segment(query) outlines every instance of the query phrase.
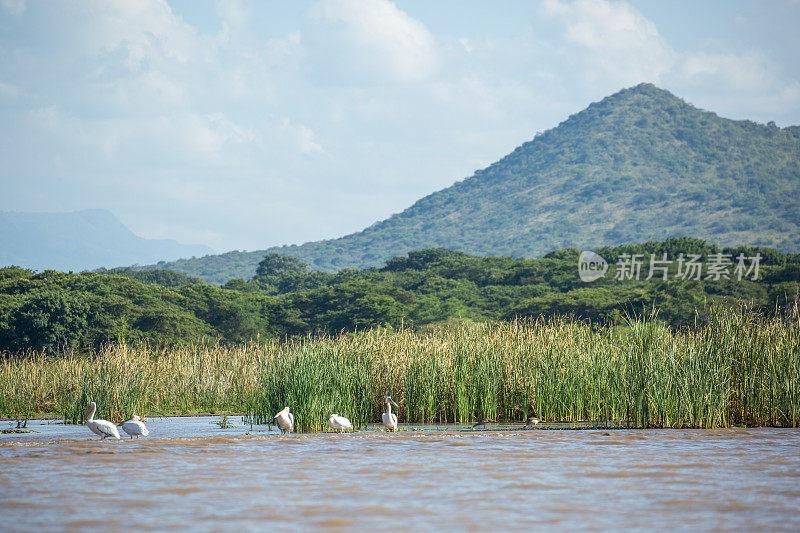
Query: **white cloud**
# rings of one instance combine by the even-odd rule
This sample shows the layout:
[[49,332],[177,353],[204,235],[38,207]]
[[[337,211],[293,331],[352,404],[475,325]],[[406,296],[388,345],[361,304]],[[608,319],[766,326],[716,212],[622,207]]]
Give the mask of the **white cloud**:
[[210,158],[217,158],[221,156],[224,149],[230,145],[237,144],[253,140],[253,135],[241,126],[235,123],[222,113],[217,112],[205,115],[189,114],[180,117],[177,127],[172,127],[172,119],[160,121],[166,126],[165,131],[168,135],[174,132],[178,137],[184,139],[188,155],[193,156],[200,154]]
[[589,72],[600,70],[599,75],[610,78],[618,84],[629,85],[644,81],[658,82],[672,67],[676,54],[662,37],[655,24],[627,3],[601,0],[581,0],[569,3],[558,0],[544,0],[539,7],[543,15],[558,22],[562,29],[565,41],[570,48],[568,54],[574,57],[577,49],[586,54],[583,66]]
[[63,102],[72,97],[77,101],[83,99],[104,116],[121,115],[160,115],[174,108],[185,108],[204,96],[212,85],[221,83],[225,76],[214,76],[211,72],[219,63],[219,44],[210,37],[201,35],[173,12],[164,0],[126,1],[97,1],[55,6],[44,11],[43,27],[56,26],[59,33],[52,38],[70,43],[70,48],[59,48],[49,59],[52,72],[47,73],[62,94],[51,94],[52,98]]
[[287,135],[293,139],[296,147],[304,154],[322,154],[327,155],[326,151],[316,142],[313,130],[307,126],[293,123],[290,119],[284,118],[282,122],[283,135]]
[[390,75],[395,81],[414,82],[424,80],[433,73],[437,65],[437,59],[433,37],[424,24],[410,16],[388,0],[321,0],[310,9],[311,18],[325,22],[344,47],[348,57],[339,58],[341,62],[356,61],[360,69]]
[[0,99],[9,100],[15,100],[20,97],[22,93],[21,89],[17,86],[13,84],[2,82],[0,82]]
[[26,0],[0,0],[0,6],[4,11],[10,15],[15,17],[19,17],[25,13],[27,7]]
[[28,113],[28,117],[34,126],[48,132],[56,131],[60,126],[64,120],[56,108],[56,106],[50,106],[37,108]]
[[[652,21],[622,0],[583,0],[509,4],[500,18],[484,25],[479,9],[466,2],[461,19],[444,21],[422,2],[405,12],[388,0],[309,0],[311,7],[269,3],[221,2],[182,14],[163,0],[87,0],[83,2],[0,2],[0,14],[11,31],[0,33],[0,117],[8,126],[0,135],[0,152],[6,168],[0,207],[17,209],[106,207],[125,215],[136,231],[187,240],[204,239],[221,250],[310,240],[357,230],[486,165],[592,101],[640,81],[653,81],[694,103],[729,117],[794,122],[800,105],[800,85],[790,63],[775,52],[758,52],[758,41],[728,43],[719,34],[686,52],[679,42],[675,52]],[[15,20],[6,13],[24,8]]]
[[680,74],[688,80],[699,82],[713,83],[748,91],[760,91],[769,90],[778,78],[776,68],[766,56],[752,51],[741,53],[716,53],[701,51],[686,56],[681,65]]
[[518,86],[514,81],[506,79],[501,80],[499,84],[477,74],[471,73],[453,80],[439,81],[430,85],[431,92],[439,104],[460,113],[467,109],[472,117],[480,116],[484,120],[495,122],[504,118],[508,118],[507,112],[512,102],[518,102],[529,95],[525,89]]
[[89,49],[100,54],[121,51],[126,54],[125,65],[132,70],[137,70],[144,63],[150,61],[160,63],[167,59],[179,63],[209,59],[209,41],[198,35],[197,31],[173,13],[165,0],[151,0],[132,2],[121,0],[112,1],[94,0],[84,4],[78,14],[84,18],[82,27],[78,27],[77,31],[87,32],[84,42]]
[[771,58],[762,53],[750,49],[740,53],[728,52],[712,52],[702,51],[690,53],[684,57],[675,77],[678,82],[706,96],[702,101],[705,106],[723,113],[732,113],[736,117],[739,113],[733,110],[745,106],[750,110],[750,115],[780,114],[788,109],[796,109],[800,104],[800,81],[788,78]]
[[293,31],[284,37],[272,37],[268,39],[265,52],[268,61],[272,64],[281,64],[291,60],[298,61],[302,56],[302,35],[300,31]]
[[246,5],[241,0],[215,0],[215,9],[222,21],[222,29],[220,37],[223,41],[227,42],[234,38],[235,34],[240,34],[246,30],[252,17]]
[[664,85],[701,106],[732,116],[758,118],[770,113],[780,114],[800,106],[800,82],[785,75],[771,57],[754,49],[739,49],[729,43],[707,40],[705,47],[725,47],[723,52],[702,49],[677,52],[663,38],[655,24],[635,8],[623,1],[595,0],[578,0],[574,2],[559,0],[542,0],[539,12],[545,17],[558,23],[561,40],[559,51],[563,58],[574,63],[573,71],[606,90],[647,82]]

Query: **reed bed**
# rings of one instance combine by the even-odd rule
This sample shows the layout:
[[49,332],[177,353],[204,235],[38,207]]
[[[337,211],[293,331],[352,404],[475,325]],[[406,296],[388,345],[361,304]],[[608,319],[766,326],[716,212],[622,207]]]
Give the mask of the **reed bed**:
[[80,422],[90,400],[98,402],[99,416],[120,421],[135,411],[144,415],[234,412],[247,415],[256,423],[272,423],[272,416],[287,404],[295,415],[298,431],[321,431],[331,412],[348,416],[357,427],[380,420],[386,394],[399,402],[401,423],[461,423],[483,418],[519,422],[535,412],[544,421],[572,422],[585,421],[634,427],[723,427],[735,424],[797,426],[800,421],[800,325],[777,318],[768,319],[744,309],[713,309],[700,327],[674,332],[654,317],[630,321],[626,327],[605,328],[565,318],[461,325],[425,332],[375,330],[332,337],[315,337],[224,346],[203,344],[159,350],[145,345],[115,345],[92,354],[56,356],[33,354],[0,358],[0,415],[11,418],[28,416],[33,413],[55,413],[72,423]]

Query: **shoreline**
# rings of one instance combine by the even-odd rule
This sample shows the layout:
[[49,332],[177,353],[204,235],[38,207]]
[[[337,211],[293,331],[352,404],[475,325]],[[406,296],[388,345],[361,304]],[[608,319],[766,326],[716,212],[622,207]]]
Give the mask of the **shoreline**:
[[[464,429],[459,431],[466,431],[470,433],[520,431],[575,431],[598,430],[628,431],[643,430],[699,430],[708,431],[732,429],[796,429],[800,426],[758,425],[733,424],[725,426],[702,427],[682,426],[628,426],[620,422],[611,421],[607,422],[591,421],[541,421],[538,425],[531,427],[526,427],[523,421],[503,421],[487,424],[487,427],[479,429]],[[142,417],[144,421],[151,419],[190,418],[231,417],[247,418],[247,414],[236,412],[187,412],[183,413],[151,414]],[[37,413],[37,416],[29,418],[28,422],[40,422],[55,423],[73,427],[85,425],[81,423],[64,422],[63,418],[55,413]],[[400,422],[400,428],[434,427],[439,428],[469,428],[475,423],[406,423]],[[368,430],[372,427],[381,428],[383,424],[379,421],[368,423],[366,429],[357,429],[348,433],[356,433]],[[0,416],[0,424],[7,422],[15,423],[24,419],[5,416]],[[295,431],[296,434],[308,434],[329,433],[325,431]],[[253,427],[262,426],[275,426],[275,424],[253,423]],[[233,426],[238,427],[250,426],[249,422],[241,422],[242,426]],[[402,429],[399,431],[416,431],[413,429]]]

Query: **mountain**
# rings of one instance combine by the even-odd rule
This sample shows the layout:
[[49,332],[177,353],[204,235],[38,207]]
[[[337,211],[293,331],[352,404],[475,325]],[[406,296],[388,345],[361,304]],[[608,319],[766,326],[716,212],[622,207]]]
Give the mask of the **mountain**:
[[51,269],[66,271],[91,269],[126,264],[145,264],[160,260],[206,255],[212,252],[210,248],[200,245],[184,245],[173,240],[147,239],[137,236],[126,227],[108,210],[93,209],[63,213],[40,213],[0,212],[0,266],[15,265],[38,270]]
[[216,282],[235,277],[250,277],[266,251],[296,256],[317,270],[332,271],[347,267],[379,266],[392,257],[423,248],[443,247],[479,255],[537,257],[560,247],[590,248],[686,235],[712,241],[724,246],[767,245],[792,253],[800,250],[800,127],[780,127],[726,119],[702,110],[651,84],[642,84],[607,97],[520,146],[499,161],[452,186],[422,198],[406,210],[356,233],[335,239],[249,252],[237,252],[159,265]]

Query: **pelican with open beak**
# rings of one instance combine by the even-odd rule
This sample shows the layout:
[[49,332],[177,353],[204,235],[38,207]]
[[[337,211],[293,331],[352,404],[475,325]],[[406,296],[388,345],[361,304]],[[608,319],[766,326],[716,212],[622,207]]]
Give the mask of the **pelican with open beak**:
[[396,431],[398,428],[398,420],[397,415],[392,413],[392,404],[399,409],[399,406],[392,400],[390,396],[386,397],[387,412],[382,414],[382,420],[385,427],[390,431]]

